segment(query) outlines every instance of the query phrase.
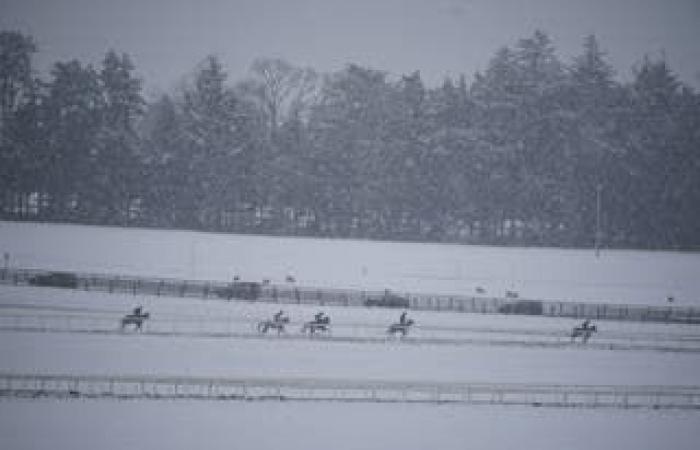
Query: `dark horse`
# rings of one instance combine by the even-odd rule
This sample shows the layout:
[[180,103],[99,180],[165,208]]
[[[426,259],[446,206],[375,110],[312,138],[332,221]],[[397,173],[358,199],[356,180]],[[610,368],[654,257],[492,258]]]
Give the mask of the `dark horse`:
[[593,333],[597,332],[597,327],[594,325],[589,325],[588,322],[584,322],[584,324],[580,326],[577,326],[572,329],[571,336],[571,341],[574,342],[577,337],[582,337],[582,342],[586,343]]
[[145,320],[149,318],[150,314],[148,313],[131,313],[133,314],[128,314],[123,317],[120,322],[121,324],[121,329],[124,330],[127,325],[134,325],[136,330],[140,331],[142,329],[142,325]]
[[276,330],[279,334],[285,331],[285,324],[289,323],[289,317],[283,317],[279,320],[266,320],[262,321],[257,324],[257,328],[258,332],[263,333],[267,333],[267,331],[271,329]]
[[389,326],[387,330],[387,334],[394,335],[401,333],[404,338],[408,333],[409,329],[414,323],[413,319],[409,319],[403,323],[394,323]]
[[302,334],[308,331],[312,335],[316,332],[330,332],[330,318],[326,316],[319,320],[312,321],[308,322],[305,322],[301,329]]

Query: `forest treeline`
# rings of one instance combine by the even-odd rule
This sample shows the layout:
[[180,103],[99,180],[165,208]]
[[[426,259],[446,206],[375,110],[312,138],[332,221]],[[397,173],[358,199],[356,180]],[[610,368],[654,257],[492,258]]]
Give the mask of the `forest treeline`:
[[630,81],[619,81],[594,35],[583,39],[580,56],[562,62],[547,34],[540,31],[496,52],[486,67],[469,81],[464,77],[446,78],[440,86],[427,87],[418,72],[400,76],[354,64],[327,75],[277,59],[258,59],[243,80],[230,80],[217,57],[207,57],[170,93],[147,102],[130,56],[109,50],[97,66],[75,60],[56,62],[47,77],[38,77],[31,62],[38,50],[31,36],[6,30],[0,33],[0,216],[5,219],[276,234],[447,242],[588,247],[597,236],[608,247],[696,249],[700,247],[700,94],[679,79],[664,59],[641,59]]

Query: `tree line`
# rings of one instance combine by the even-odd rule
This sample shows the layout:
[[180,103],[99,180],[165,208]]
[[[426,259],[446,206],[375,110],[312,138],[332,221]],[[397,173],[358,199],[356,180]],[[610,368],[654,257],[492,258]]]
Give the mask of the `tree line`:
[[400,76],[351,63],[337,72],[324,74],[277,59],[258,59],[244,80],[230,81],[219,59],[207,56],[177,90],[147,102],[130,56],[110,50],[97,67],[74,60],[54,63],[47,80],[36,76],[31,61],[37,50],[32,37],[11,31],[0,32],[0,213],[4,219],[50,221],[256,233],[448,242],[591,247],[597,233],[603,244],[612,247],[698,249],[700,240],[700,95],[677,77],[664,59],[642,59],[629,82],[619,81],[594,35],[584,39],[580,55],[567,62],[560,60],[548,35],[540,30],[499,51],[469,83],[464,76],[446,79],[437,87],[426,86],[418,72]]

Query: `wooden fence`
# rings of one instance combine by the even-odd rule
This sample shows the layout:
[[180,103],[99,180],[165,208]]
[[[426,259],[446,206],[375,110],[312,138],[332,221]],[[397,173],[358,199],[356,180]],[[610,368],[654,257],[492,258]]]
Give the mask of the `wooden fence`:
[[[700,324],[700,308],[668,306],[664,307],[626,304],[558,301],[548,300],[467,296],[463,295],[397,294],[386,291],[374,291],[296,286],[293,282],[282,285],[267,283],[238,283],[256,289],[237,290],[234,283],[215,281],[189,280],[166,278],[155,278],[83,273],[69,273],[72,283],[66,283],[66,287],[82,290],[170,297],[186,297],[206,299],[260,301],[287,304],[302,304],[348,306],[363,306],[386,304],[418,310],[447,311],[492,314],[516,314],[629,321]],[[37,277],[48,276],[57,272],[28,269],[1,269],[0,274],[0,283],[15,285],[42,284],[36,282]]]

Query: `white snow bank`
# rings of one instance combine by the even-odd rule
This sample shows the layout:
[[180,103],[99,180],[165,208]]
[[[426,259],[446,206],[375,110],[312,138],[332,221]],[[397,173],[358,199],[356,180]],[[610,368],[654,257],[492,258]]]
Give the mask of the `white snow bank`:
[[458,450],[468,449],[493,450],[531,449],[548,450],[632,449],[636,450],[659,449],[692,450],[697,448],[699,416],[694,412],[627,410],[544,409],[537,408],[445,405],[364,404],[301,402],[251,402],[104,400],[40,400],[0,399],[0,448],[20,450],[60,449],[91,450],[153,449],[186,450],[197,448],[212,450],[248,449],[265,450],[324,448],[339,450],[384,450],[388,448]]
[[259,280],[265,278],[283,284],[287,275],[292,275],[300,285],[373,289],[390,288],[400,292],[475,295],[477,286],[486,289],[485,296],[503,296],[506,289],[519,291],[522,297],[561,300],[583,300],[664,305],[668,295],[674,296],[676,305],[700,305],[700,253],[629,251],[603,251],[598,259],[592,250],[574,250],[380,242],[367,241],[269,237],[195,232],[32,223],[0,222],[0,251],[9,253],[11,265],[15,267],[54,269],[196,279],[229,280],[237,273],[242,279]]

